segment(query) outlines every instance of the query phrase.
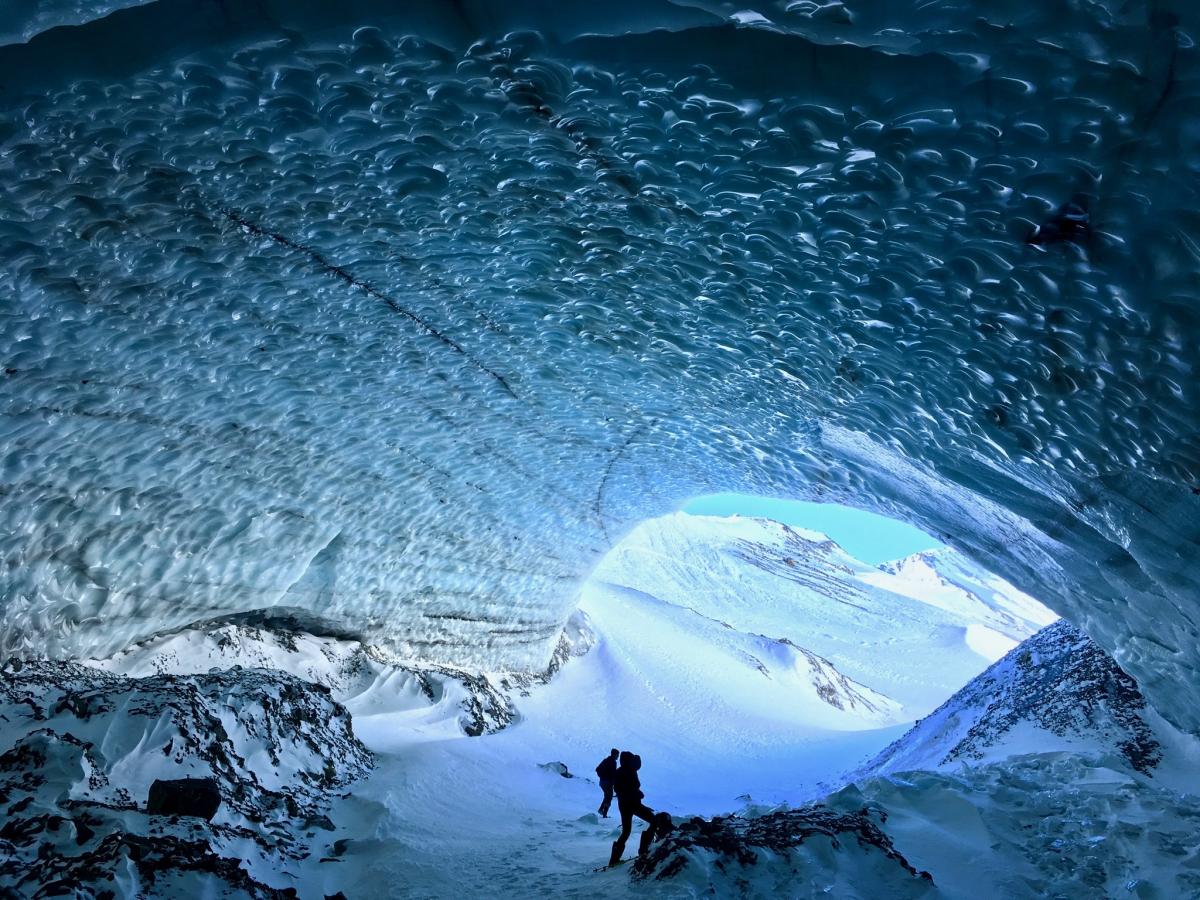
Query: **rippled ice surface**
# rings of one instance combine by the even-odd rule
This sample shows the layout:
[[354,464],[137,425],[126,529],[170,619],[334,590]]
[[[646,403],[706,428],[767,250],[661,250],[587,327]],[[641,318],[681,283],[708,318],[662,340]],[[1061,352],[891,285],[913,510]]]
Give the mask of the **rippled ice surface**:
[[1029,4],[759,4],[747,9],[650,3],[552,9],[307,3],[233,10],[164,0],[91,18],[71,4],[22,7],[1,50],[0,223],[5,286],[0,473],[9,521],[4,540],[5,648],[107,653],[135,637],[218,613],[288,604],[426,658],[502,666],[544,663],[583,575],[629,525],[699,492],[723,489],[854,501],[911,518],[1068,615],[1109,648],[1177,722],[1197,724],[1195,541],[1199,538],[1195,280],[1197,272],[1194,12],[1183,4],[1095,3],[1071,9]]

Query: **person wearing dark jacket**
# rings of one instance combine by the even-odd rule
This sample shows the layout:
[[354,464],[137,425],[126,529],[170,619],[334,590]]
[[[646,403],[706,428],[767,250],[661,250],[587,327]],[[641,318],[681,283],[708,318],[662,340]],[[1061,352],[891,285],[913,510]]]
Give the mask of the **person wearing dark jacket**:
[[613,797],[613,785],[617,770],[617,760],[620,752],[614,747],[609,756],[600,762],[595,771],[599,778],[600,786],[603,792],[603,799],[598,811],[602,817],[607,818]]
[[655,827],[655,812],[643,803],[644,795],[640,788],[640,780],[637,774],[641,764],[640,757],[628,751],[619,753],[620,765],[616,772],[614,780],[614,788],[621,818],[622,828],[619,838],[613,844],[609,865],[615,865],[619,862],[624,851],[627,840],[630,835],[634,816],[641,818],[653,828]]

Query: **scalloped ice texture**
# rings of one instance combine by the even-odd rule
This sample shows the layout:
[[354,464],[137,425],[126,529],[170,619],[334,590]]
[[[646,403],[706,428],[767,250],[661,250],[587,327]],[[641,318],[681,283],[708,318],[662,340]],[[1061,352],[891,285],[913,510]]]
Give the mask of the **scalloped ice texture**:
[[150,633],[214,615],[281,605],[303,609],[410,656],[492,668],[544,666],[584,575],[630,525],[705,491],[729,491],[853,503],[914,522],[1052,606],[1109,649],[1169,719],[1200,729],[1196,555],[1200,531],[1197,347],[1197,58],[1192,5],[1110,0],[1081,4],[941,3],[604,3],[160,2],[75,24],[72,3],[37,5],[67,25],[0,48],[0,253],[4,275],[0,481],[4,495],[3,650],[103,655]]

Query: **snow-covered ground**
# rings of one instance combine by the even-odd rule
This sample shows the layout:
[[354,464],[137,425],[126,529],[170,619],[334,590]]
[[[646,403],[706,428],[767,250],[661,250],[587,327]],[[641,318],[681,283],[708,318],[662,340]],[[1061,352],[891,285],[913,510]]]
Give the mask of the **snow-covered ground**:
[[[765,521],[674,516],[644,524],[606,560],[586,589],[547,675],[479,674],[397,660],[351,638],[309,635],[287,619],[221,622],[154,638],[92,665],[105,695],[119,694],[118,674],[143,678],[129,689],[156,698],[173,675],[192,673],[239,747],[249,740],[223,681],[234,664],[286,670],[323,686],[352,713],[354,733],[374,754],[374,768],[348,789],[313,796],[332,828],[315,830],[312,855],[291,854],[275,873],[264,849],[253,868],[261,887],[234,886],[231,896],[264,896],[293,885],[302,897],[386,898],[797,896],[877,897],[1050,896],[1107,897],[1116,886],[1138,897],[1182,896],[1194,885],[1200,801],[1180,793],[1197,758],[1192,744],[1149,713],[1135,686],[1093,645],[1063,623],[1049,628],[941,705],[1009,647],[1055,617],[1034,601],[943,550],[875,569],[851,558],[823,536]],[[640,753],[646,802],[674,814],[681,829],[644,865],[601,871],[619,823],[594,813],[601,796],[591,769],[612,745]],[[149,779],[161,728],[139,726],[89,751],[112,785],[132,765],[143,766],[135,795]],[[264,715],[284,737],[295,718],[268,706]],[[1077,699],[1098,698],[1096,715],[1062,715]],[[1062,738],[1041,754],[1030,723]],[[92,799],[84,777],[76,775],[71,796]],[[898,776],[902,758],[931,771]],[[707,825],[690,819],[732,814],[745,816]],[[125,828],[144,828],[141,819],[124,809]],[[157,778],[171,768],[165,757],[154,763]],[[1132,735],[1140,756],[1123,753]],[[911,721],[941,707],[910,732]]]

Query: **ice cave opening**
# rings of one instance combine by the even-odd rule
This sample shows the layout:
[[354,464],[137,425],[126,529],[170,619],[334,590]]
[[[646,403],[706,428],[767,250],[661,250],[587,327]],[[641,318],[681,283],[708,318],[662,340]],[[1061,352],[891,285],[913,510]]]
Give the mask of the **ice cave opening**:
[[[910,525],[852,507],[729,494],[692,498],[679,512],[641,522],[614,545],[583,584],[578,614],[595,643],[594,658],[603,663],[580,693],[598,726],[587,729],[598,742],[607,728],[615,743],[643,746],[660,782],[691,807],[718,810],[729,801],[725,784],[741,782],[758,801],[813,799],[844,783],[856,762],[865,765],[1020,644],[1059,619],[1054,612],[978,564]],[[760,773],[752,790],[746,773]]]

